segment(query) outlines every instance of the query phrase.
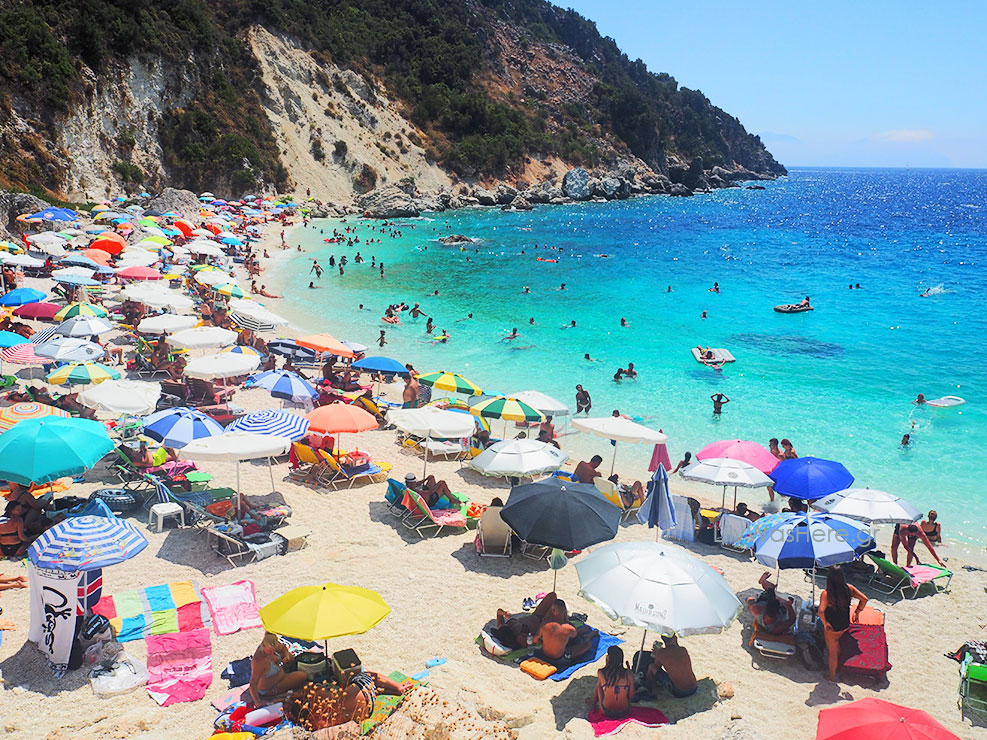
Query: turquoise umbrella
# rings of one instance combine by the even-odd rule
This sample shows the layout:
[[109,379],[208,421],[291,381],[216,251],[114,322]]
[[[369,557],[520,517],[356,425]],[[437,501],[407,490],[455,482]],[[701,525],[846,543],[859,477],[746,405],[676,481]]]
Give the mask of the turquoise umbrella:
[[0,480],[12,481],[25,485],[50,482],[64,476],[79,474],[89,469],[113,448],[113,444],[103,424],[95,421],[75,418],[50,417],[22,422],[0,435]]

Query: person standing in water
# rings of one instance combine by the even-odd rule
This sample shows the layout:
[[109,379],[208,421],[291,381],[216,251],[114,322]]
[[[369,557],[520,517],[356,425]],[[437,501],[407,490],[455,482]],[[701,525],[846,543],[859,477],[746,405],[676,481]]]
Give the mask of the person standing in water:
[[730,402],[730,399],[722,393],[716,393],[710,396],[713,404],[713,413],[717,415],[721,414],[723,405]]
[[385,336],[385,330],[380,330],[380,334],[377,341],[379,347],[383,348],[387,342]]

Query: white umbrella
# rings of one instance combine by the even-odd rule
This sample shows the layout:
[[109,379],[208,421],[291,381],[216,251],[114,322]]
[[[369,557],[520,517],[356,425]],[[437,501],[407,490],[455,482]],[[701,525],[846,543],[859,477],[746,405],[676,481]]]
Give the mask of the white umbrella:
[[643,542],[610,543],[577,560],[576,567],[580,582],[580,595],[596,604],[612,619],[664,635],[689,635],[718,633],[728,628],[742,610],[742,605],[723,576],[706,563],[676,548],[658,543]]
[[260,362],[260,356],[228,352],[196,358],[188,362],[184,372],[188,376],[202,379],[235,377],[248,374],[257,368]]
[[211,286],[213,285],[232,284],[236,283],[236,278],[223,271],[217,270],[207,270],[203,269],[196,273],[195,279],[198,283]]
[[129,267],[149,267],[160,261],[160,256],[147,252],[135,252],[122,256],[117,263],[117,268],[122,269]]
[[149,414],[154,410],[161,394],[161,383],[121,379],[117,380],[108,380],[90,387],[78,394],[79,402],[90,408],[107,412],[116,415],[132,415],[137,416]]
[[892,494],[868,488],[850,488],[830,495],[811,504],[817,510],[875,524],[902,524],[913,523],[922,517],[922,512],[905,500]]
[[55,232],[49,231],[27,236],[27,241],[35,248],[44,251],[43,247],[51,245],[62,247],[66,246],[67,240]]
[[[644,426],[622,417],[612,417],[602,417],[578,419],[573,419],[573,428],[590,433],[596,436],[610,439],[616,442],[620,441],[634,443],[663,444],[667,443],[667,435]],[[611,475],[615,467],[616,448],[615,443],[611,469]]]
[[214,326],[203,326],[181,330],[168,337],[167,341],[171,346],[189,349],[218,348],[229,346],[235,343],[238,335],[233,331]]
[[148,306],[158,308],[164,308],[179,312],[186,312],[191,311],[194,307],[194,301],[189,297],[173,291],[161,293],[149,293],[141,302]]
[[51,273],[51,277],[57,280],[58,278],[70,276],[78,276],[87,278],[91,278],[95,275],[95,270],[79,266],[55,269]]
[[224,252],[217,245],[204,241],[193,241],[183,246],[191,253],[200,255],[220,258],[226,256]]
[[535,390],[529,390],[513,394],[513,398],[523,402],[543,413],[547,416],[565,416],[571,414],[571,409],[564,403],[550,396]]
[[0,252],[0,263],[7,265],[22,267],[42,267],[45,263],[44,261],[30,256],[26,254],[13,254]]
[[37,356],[44,357],[61,362],[87,362],[96,360],[104,356],[105,351],[100,345],[83,339],[66,337],[58,337],[37,345],[34,351]]
[[506,477],[530,477],[558,470],[569,457],[553,445],[529,439],[504,440],[489,447],[468,463],[470,467],[484,475]]
[[[394,409],[387,412],[387,420],[400,430],[415,436],[436,439],[464,439],[472,436],[475,430],[474,416],[468,414],[445,410],[430,406],[416,409]],[[427,470],[428,450],[426,445],[425,452],[424,470]]]
[[725,508],[725,496],[727,486],[734,485],[734,508],[736,508],[736,487],[752,488],[767,487],[773,485],[773,480],[755,467],[743,461],[729,458],[709,458],[694,462],[682,471],[682,476],[687,479],[723,486],[723,494],[720,508]]
[[63,322],[56,327],[55,334],[64,336],[86,338],[98,335],[113,330],[115,327],[112,323],[103,318],[92,316],[75,316]]
[[196,317],[173,314],[162,314],[157,316],[152,316],[144,319],[138,324],[137,329],[139,332],[147,334],[156,334],[176,332],[194,327],[199,321]]
[[238,431],[231,431],[220,435],[196,439],[181,449],[181,455],[185,458],[198,461],[213,461],[236,462],[237,489],[238,499],[240,494],[239,463],[245,460],[268,458],[271,475],[272,491],[274,487],[273,469],[270,463],[271,457],[286,454],[291,447],[292,441],[285,437],[275,436]]

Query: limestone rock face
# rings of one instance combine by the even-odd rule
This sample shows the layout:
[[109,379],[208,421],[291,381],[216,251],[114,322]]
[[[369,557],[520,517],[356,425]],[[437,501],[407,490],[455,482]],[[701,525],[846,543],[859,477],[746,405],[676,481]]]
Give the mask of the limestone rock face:
[[358,200],[358,207],[361,212],[365,212],[370,218],[389,218],[418,216],[420,212],[419,206],[413,197],[397,186],[388,186],[368,193]]
[[199,203],[197,194],[187,190],[165,187],[159,195],[151,200],[148,207],[149,210],[156,210],[162,213],[172,211],[177,212],[188,218],[193,218],[197,216],[199,211]]
[[11,192],[0,190],[0,238],[8,239],[24,230],[18,228],[19,223],[15,218],[22,213],[33,213],[41,210],[51,205],[30,194]]
[[588,200],[592,195],[592,190],[590,184],[590,178],[589,174],[585,168],[579,167],[568,171],[563,178],[562,189],[563,194],[567,197],[577,201]]
[[494,194],[497,204],[504,205],[508,205],[517,197],[518,193],[517,189],[505,184],[500,184],[495,189]]
[[494,193],[481,188],[474,189],[473,197],[475,197],[480,205],[487,206],[492,206],[497,204],[497,199]]

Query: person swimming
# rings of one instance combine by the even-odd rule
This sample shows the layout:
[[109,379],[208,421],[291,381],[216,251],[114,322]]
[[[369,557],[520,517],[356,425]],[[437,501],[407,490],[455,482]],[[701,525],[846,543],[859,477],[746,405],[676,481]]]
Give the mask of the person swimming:
[[516,327],[511,329],[511,333],[503,337],[502,337],[501,341],[506,341],[516,339],[519,335],[518,331]]

